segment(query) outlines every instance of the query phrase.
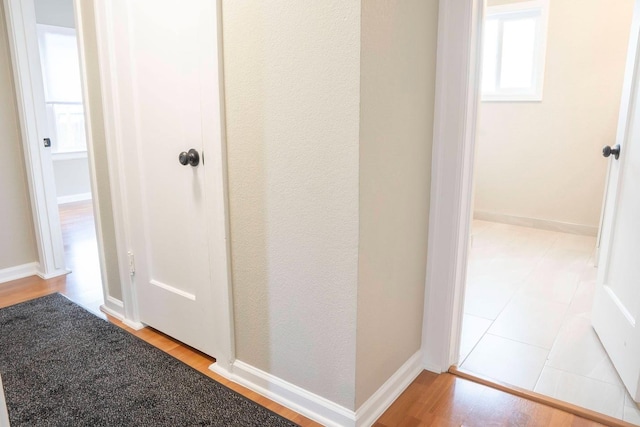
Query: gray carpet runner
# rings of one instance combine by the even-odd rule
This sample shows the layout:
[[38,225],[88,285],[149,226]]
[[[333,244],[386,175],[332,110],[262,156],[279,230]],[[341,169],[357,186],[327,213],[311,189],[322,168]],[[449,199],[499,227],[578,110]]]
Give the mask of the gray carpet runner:
[[289,427],[295,424],[244,397],[129,333],[97,317],[58,294],[54,294],[6,308],[0,310],[0,374],[4,388],[11,426],[275,426]]

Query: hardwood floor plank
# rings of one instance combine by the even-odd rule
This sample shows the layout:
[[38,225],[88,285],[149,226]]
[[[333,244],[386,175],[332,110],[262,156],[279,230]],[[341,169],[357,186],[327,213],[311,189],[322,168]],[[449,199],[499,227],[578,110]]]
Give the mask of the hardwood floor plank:
[[379,419],[375,425],[382,427],[403,426],[539,426],[579,425],[587,427],[604,425],[596,422],[586,420],[572,414],[498,390],[457,377],[447,373],[438,375],[424,371]]
[[[424,370],[415,380],[374,424],[378,427],[461,426],[571,426],[588,427],[600,425],[560,410],[447,374],[437,375]],[[112,323],[173,356],[202,373],[261,405],[304,427],[321,425],[252,391],[221,377],[208,369],[215,360],[151,328],[135,331],[118,320],[99,311],[101,300],[100,276],[96,250],[94,260],[90,259],[96,241],[90,202],[80,202],[62,206],[61,213],[66,254],[73,271],[68,276],[46,280],[33,276],[0,285],[0,308],[58,292]]]

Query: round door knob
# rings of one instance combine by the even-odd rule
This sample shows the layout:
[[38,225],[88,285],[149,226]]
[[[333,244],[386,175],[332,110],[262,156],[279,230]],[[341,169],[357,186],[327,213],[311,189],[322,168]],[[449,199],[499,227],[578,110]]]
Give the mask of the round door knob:
[[192,148],[187,152],[182,151],[179,155],[179,163],[186,166],[188,164],[194,167],[198,165],[200,161],[200,156],[197,150]]
[[179,155],[179,163],[182,165],[186,165],[189,163],[188,154],[189,153],[182,151]]
[[620,155],[620,145],[618,144],[613,147],[613,148],[609,146],[608,145],[604,147],[602,151],[604,157],[608,157],[612,155],[614,155],[614,159],[618,159]]

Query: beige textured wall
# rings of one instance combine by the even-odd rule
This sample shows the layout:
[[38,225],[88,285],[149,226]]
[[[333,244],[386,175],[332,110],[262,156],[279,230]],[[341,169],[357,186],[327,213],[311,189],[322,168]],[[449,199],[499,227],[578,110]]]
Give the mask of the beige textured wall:
[[92,136],[95,161],[95,172],[97,179],[97,196],[99,200],[102,238],[104,247],[105,267],[104,273],[107,279],[108,295],[122,301],[122,292],[119,274],[119,269],[115,237],[115,229],[113,217],[106,145],[107,143],[104,128],[99,68],[97,53],[97,45],[95,29],[93,2],[87,1],[82,4],[83,11],[82,16],[78,18],[83,21],[85,48],[84,54],[87,65],[87,83],[89,90],[89,104],[91,115]]
[[356,328],[356,302],[358,243],[358,172],[360,28],[360,0],[331,0],[319,2],[300,2],[296,0],[252,1],[224,0],[223,5],[223,24],[231,247],[237,355],[238,359],[351,409],[354,405]]
[[543,98],[542,102],[485,102],[481,103],[475,170],[475,211],[487,212],[591,226],[598,226],[608,160],[602,159],[601,148],[614,142],[633,4],[632,0],[615,1],[591,0],[580,2],[577,8],[575,0],[551,0],[550,5],[548,43]]
[[0,269],[12,267],[32,262],[37,261],[37,254],[25,167],[19,128],[18,116],[13,77],[7,34],[4,6],[0,2],[0,95],[0,148],[2,153],[0,160]]
[[361,136],[360,141],[360,231],[356,397],[356,407],[360,406],[405,362],[420,349],[426,266],[432,142],[438,2],[434,0],[408,0],[400,2],[385,0],[370,0],[362,2]]

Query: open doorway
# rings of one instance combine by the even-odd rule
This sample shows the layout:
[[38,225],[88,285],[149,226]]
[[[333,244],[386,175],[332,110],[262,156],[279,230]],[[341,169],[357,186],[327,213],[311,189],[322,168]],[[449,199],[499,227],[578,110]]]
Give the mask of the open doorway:
[[488,0],[484,24],[482,96],[477,125],[474,188],[474,220],[472,224],[459,368],[640,425],[640,412],[630,398],[592,328],[590,317],[596,283],[596,246],[608,162],[600,155],[601,146],[614,144],[634,1],[612,3],[601,0],[577,4],[571,1],[522,1]]
[[[104,302],[92,199],[89,162],[87,150],[87,136],[77,38],[75,26],[74,6],[72,0],[34,0],[38,44],[45,101],[48,141],[53,173],[55,193],[64,248],[65,268],[71,272],[65,279],[64,294],[97,313]],[[56,220],[55,215],[50,220]]]

